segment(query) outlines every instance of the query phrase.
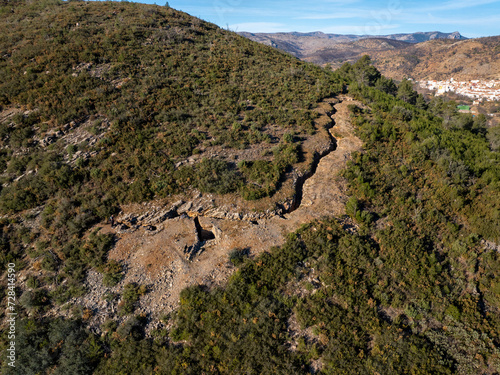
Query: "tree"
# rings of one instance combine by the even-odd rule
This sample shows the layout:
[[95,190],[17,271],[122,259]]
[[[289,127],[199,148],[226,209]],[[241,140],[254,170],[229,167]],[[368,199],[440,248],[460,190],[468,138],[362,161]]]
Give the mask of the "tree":
[[398,89],[398,88],[394,81],[391,79],[382,76],[376,81],[375,86],[375,88],[384,92],[391,95],[396,96]]
[[491,150],[496,151],[500,151],[500,126],[489,128],[487,134],[487,138],[489,141]]
[[376,82],[381,76],[380,72],[371,64],[371,58],[367,55],[362,56],[352,67],[353,80],[357,81],[357,83],[361,85],[374,86]]
[[417,94],[413,89],[413,85],[411,81],[406,79],[404,79],[400,84],[398,88],[397,97],[402,100],[410,104],[416,104]]
[[426,101],[425,100],[424,96],[420,94],[418,94],[416,98],[415,105],[418,108],[425,110],[427,110],[428,106]]

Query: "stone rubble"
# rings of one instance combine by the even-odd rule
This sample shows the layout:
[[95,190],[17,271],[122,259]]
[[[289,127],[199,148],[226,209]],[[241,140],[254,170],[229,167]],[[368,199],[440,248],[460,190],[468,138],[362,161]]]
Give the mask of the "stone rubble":
[[[173,311],[179,303],[180,290],[188,286],[201,283],[211,287],[225,282],[234,269],[227,256],[232,250],[247,247],[252,256],[284,242],[286,233],[296,230],[301,225],[312,220],[331,215],[338,217],[343,215],[346,193],[342,181],[338,181],[338,173],[344,166],[352,151],[360,148],[353,134],[347,109],[348,99],[344,98],[341,103],[336,102],[332,111],[338,111],[334,119],[336,126],[329,143],[322,144],[316,151],[312,170],[300,173],[296,170],[292,176],[296,187],[303,189],[300,195],[281,203],[274,208],[261,212],[249,212],[235,204],[228,203],[217,206],[215,196],[192,190],[190,198],[184,198],[173,203],[149,202],[135,205],[116,215],[114,227],[105,229],[117,234],[117,244],[108,257],[117,261],[124,267],[125,278],[114,288],[106,288],[102,282],[103,276],[94,270],[89,271],[86,284],[89,294],[81,298],[72,300],[71,304],[78,304],[94,312],[89,325],[98,330],[107,318],[116,316],[119,297],[108,301],[104,297],[110,293],[120,293],[126,284],[132,282],[147,286],[148,291],[139,301],[134,314],[143,314],[149,319],[148,331],[158,326],[161,315]],[[313,285],[318,281],[311,279]]]

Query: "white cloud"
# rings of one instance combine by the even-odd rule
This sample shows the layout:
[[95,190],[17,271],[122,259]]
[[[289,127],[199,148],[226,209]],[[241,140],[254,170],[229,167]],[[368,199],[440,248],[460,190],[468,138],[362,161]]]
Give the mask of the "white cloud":
[[346,4],[351,4],[358,3],[361,1],[359,0],[324,0],[321,2],[332,4],[339,4],[343,6],[348,5]]
[[315,13],[307,15],[303,15],[295,18],[295,19],[314,20],[329,20],[355,18],[355,17],[359,18],[365,16],[362,14],[369,15],[367,11],[360,10],[352,11],[343,12],[327,13]]
[[386,25],[382,25],[375,23],[368,23],[364,25],[339,25],[322,28],[323,32],[331,34],[343,34],[366,35],[385,35],[388,31],[399,28],[401,26],[396,24]]
[[283,32],[289,31],[285,24],[269,22],[248,22],[244,23],[238,23],[229,25],[229,29],[236,32],[244,32],[242,31],[251,32],[260,32],[264,33]]
[[460,9],[471,8],[483,5],[486,5],[494,3],[499,3],[499,0],[477,0],[473,1],[465,0],[459,0],[457,1],[449,1],[443,4],[430,7],[425,9],[425,10],[430,12],[435,11],[457,10]]
[[419,24],[423,24],[446,25],[450,25],[461,26],[465,25],[470,26],[477,26],[494,25],[500,23],[500,15],[495,15],[483,17],[470,18],[468,17],[460,18],[462,17],[439,17],[429,13],[427,14],[418,16],[403,16],[398,18],[398,21],[402,21],[408,23]]
[[193,15],[218,24],[222,27],[238,31],[261,32],[280,32],[293,31],[306,32],[318,30],[328,33],[371,34],[382,35],[398,32],[430,31],[429,29],[443,31],[461,31],[467,36],[474,36],[474,32],[483,35],[496,35],[500,22],[500,14],[490,9],[500,4],[500,0],[435,0],[422,2],[397,0],[383,0],[375,2],[369,2],[365,0],[320,0],[305,2],[297,0],[282,1],[274,0],[248,2],[241,0],[213,0],[209,2],[190,0],[171,0],[171,3],[179,2],[179,8]]

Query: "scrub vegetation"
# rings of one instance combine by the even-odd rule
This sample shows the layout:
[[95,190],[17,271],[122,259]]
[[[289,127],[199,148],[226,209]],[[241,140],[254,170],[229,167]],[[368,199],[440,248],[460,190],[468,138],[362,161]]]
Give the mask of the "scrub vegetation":
[[[31,277],[18,289],[17,369],[2,365],[6,374],[305,374],[490,374],[500,372],[500,262],[497,242],[500,236],[500,156],[494,140],[498,130],[485,128],[485,118],[458,114],[455,103],[438,98],[426,103],[405,80],[400,85],[381,76],[366,57],[333,73],[308,64],[167,7],[108,2],[4,1],[0,10],[2,26],[0,72],[1,102],[4,111],[22,108],[10,121],[2,121],[1,162],[2,169],[0,259],[3,272],[7,263],[15,263],[19,273],[30,263],[44,271],[45,278]],[[290,235],[284,245],[254,257],[235,249],[227,259],[238,268],[226,285],[209,289],[198,285],[182,291],[179,310],[163,318],[167,328],[144,334],[147,317],[135,313],[135,303],[148,289],[139,284],[125,285],[118,319],[105,322],[99,335],[85,328],[90,311],[72,311],[72,318],[48,317],[43,312],[87,292],[82,283],[90,267],[104,274],[106,284],[114,285],[123,278],[120,265],[106,257],[114,242],[113,236],[88,229],[116,211],[119,203],[148,200],[192,187],[221,194],[238,192],[248,199],[258,199],[278,189],[281,176],[300,157],[300,147],[290,135],[313,133],[314,106],[323,98],[343,92],[347,83],[349,94],[367,105],[364,109],[351,105],[351,119],[364,143],[363,151],[354,155],[343,175],[349,181],[350,195],[344,218],[325,218],[306,225]],[[254,142],[275,142],[273,158],[232,163],[207,157],[191,165],[175,166],[177,162],[211,147],[245,147]],[[37,140],[70,122],[86,122],[92,117],[94,132],[106,132],[97,145],[62,146],[59,140],[45,147]],[[287,129],[283,140],[273,140],[266,130],[269,123]],[[40,210],[40,231],[25,224],[34,209]],[[79,150],[96,151],[93,157],[72,160],[66,156]],[[0,348],[4,354],[9,341],[3,330]],[[8,288],[2,281],[1,294],[4,307]]]

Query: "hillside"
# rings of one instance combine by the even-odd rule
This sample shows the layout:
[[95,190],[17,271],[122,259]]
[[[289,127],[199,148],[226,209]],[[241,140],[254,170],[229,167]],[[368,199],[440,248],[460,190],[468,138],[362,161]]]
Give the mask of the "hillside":
[[319,50],[302,58],[307,61],[322,65],[329,64],[335,69],[340,67],[344,62],[355,62],[364,55],[369,55],[383,75],[400,81],[404,78],[410,77],[416,80],[445,80],[452,77],[457,80],[490,79],[497,79],[500,73],[500,37],[489,37],[465,40],[451,40],[443,39],[427,41],[415,44],[376,38],[338,44],[331,47]]
[[[7,374],[149,375],[154,374],[494,374],[500,372],[500,127],[486,127],[487,117],[459,114],[456,103],[440,97],[428,102],[404,79],[399,85],[380,74],[367,56],[332,72],[167,7],[126,2],[34,1],[0,1],[0,160],[2,184],[0,194],[0,284],[1,372]],[[396,48],[405,42],[378,39],[356,42],[355,48]]]
[[321,65],[329,64],[335,68],[339,67],[343,62],[349,61],[354,62],[364,55],[372,55],[375,53],[383,51],[392,51],[389,53],[397,54],[413,45],[410,43],[396,40],[381,38],[369,38],[347,43],[339,43],[332,47],[318,50],[302,58],[303,60],[315,63]]
[[400,80],[405,77],[411,77],[417,80],[434,80],[454,78],[458,80],[489,79],[498,79],[500,72],[500,36],[460,41],[442,40],[435,40],[413,45],[395,54],[387,51],[375,52],[371,54],[375,65],[385,76]]
[[320,32],[312,33],[245,33],[240,34],[255,41],[277,48],[296,56],[303,60],[324,66],[328,64],[335,69],[339,68],[344,62],[355,62],[364,55],[369,55],[377,68],[386,76],[399,81],[407,77],[411,77],[417,80],[439,80],[453,77],[458,80],[486,79],[497,79],[500,72],[499,53],[500,37],[492,37],[472,39],[465,38],[458,33],[447,33],[433,32],[406,34],[397,34],[382,36],[365,36],[326,34]]
[[[243,225],[268,217],[279,217],[299,204],[295,191],[316,165],[320,156],[330,152],[334,144],[327,129],[332,121],[326,114],[331,105],[321,102],[342,90],[343,81],[336,75],[168,7],[112,2],[67,2],[47,0],[38,2],[12,1],[0,3],[0,40],[0,152],[1,182],[0,203],[2,235],[0,264],[4,272],[9,264],[15,264],[19,277],[20,315],[41,320],[52,316],[67,317],[87,310],[86,326],[99,330],[108,317],[122,323],[138,307],[138,298],[150,287],[148,297],[159,294],[157,299],[142,304],[155,306],[148,322],[155,326],[161,314],[173,311],[159,300],[165,290],[172,296],[168,303],[178,306],[181,289],[209,277],[220,266],[215,253],[227,264],[230,242],[194,264],[190,258],[212,246],[215,229],[196,216],[220,220],[224,236],[232,231],[230,220],[244,218]],[[99,296],[96,305],[89,309],[96,287],[94,276],[108,297]],[[150,258],[137,259],[136,249],[150,249]],[[279,240],[268,246],[284,242],[281,228],[270,236]],[[134,297],[129,304],[124,296],[128,293]],[[160,258],[159,243],[166,247]],[[113,214],[115,226],[109,225]]]
[[[2,180],[4,187],[0,196],[0,205],[5,213],[41,206],[56,192],[75,189],[73,182],[99,196],[111,196],[120,203],[140,201],[185,191],[188,185],[208,193],[236,193],[250,200],[274,194],[287,167],[303,158],[306,162],[298,174],[306,172],[315,150],[300,149],[297,140],[310,138],[317,132],[313,121],[318,114],[312,110],[317,102],[340,89],[332,76],[317,68],[217,28],[169,8],[130,5],[77,3],[64,4],[45,10],[43,5],[32,4],[25,9],[4,7],[2,40],[1,83],[3,115],[2,134]],[[261,175],[252,170],[251,162],[267,152],[267,174]],[[213,168],[229,179],[220,186],[202,168]],[[44,187],[45,174],[55,174],[53,184]],[[244,171],[237,168],[235,160],[250,163]]]

